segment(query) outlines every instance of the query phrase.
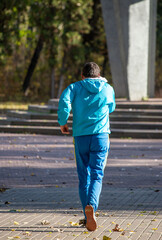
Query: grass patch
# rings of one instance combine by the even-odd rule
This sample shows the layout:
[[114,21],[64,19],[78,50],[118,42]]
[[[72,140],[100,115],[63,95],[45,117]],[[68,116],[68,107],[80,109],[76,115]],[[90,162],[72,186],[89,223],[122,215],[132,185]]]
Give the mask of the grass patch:
[[[25,103],[21,102],[23,103],[17,102],[3,102],[5,103],[0,103],[0,109],[4,109],[2,110],[7,109],[14,109],[12,110],[16,109],[21,110],[26,110],[28,109],[28,105],[32,104],[30,103]],[[33,103],[35,104],[44,105],[44,103]]]

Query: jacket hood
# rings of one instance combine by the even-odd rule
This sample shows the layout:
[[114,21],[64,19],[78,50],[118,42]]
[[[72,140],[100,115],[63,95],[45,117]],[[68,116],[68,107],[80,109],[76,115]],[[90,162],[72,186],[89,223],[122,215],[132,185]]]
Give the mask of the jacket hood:
[[101,91],[104,87],[107,82],[108,81],[104,78],[102,77],[99,77],[95,78],[87,78],[81,81],[82,86],[86,88],[89,92],[93,93],[97,93]]

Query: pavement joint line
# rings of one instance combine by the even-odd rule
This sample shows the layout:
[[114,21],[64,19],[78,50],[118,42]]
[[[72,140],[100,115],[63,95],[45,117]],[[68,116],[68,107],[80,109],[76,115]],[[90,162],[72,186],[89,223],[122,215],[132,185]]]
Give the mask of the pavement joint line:
[[[158,197],[154,197],[154,199],[156,198]],[[142,193],[141,189],[140,192]],[[74,228],[73,231],[75,231]],[[123,198],[125,197],[124,195]],[[145,200],[144,198],[143,201]],[[149,192],[150,192],[150,191],[149,190]],[[150,196],[151,198],[151,195]],[[157,195],[156,194],[156,196],[157,196]],[[129,202],[129,199],[128,200]],[[127,210],[128,210],[128,209],[127,208]],[[122,214],[123,216],[123,213]]]
[[[138,218],[138,214],[135,219],[132,220],[132,222],[136,220]],[[110,232],[108,236],[111,236],[113,234],[111,233]],[[131,214],[127,217],[128,219],[130,215],[131,216],[132,213]],[[121,222],[120,224],[121,226],[123,222]],[[145,197],[143,201],[144,203],[145,199]],[[135,209],[133,212],[134,213],[135,213]],[[98,235],[98,238],[100,235],[102,234]],[[121,236],[117,237],[117,240],[119,237]],[[117,219],[120,218],[119,216]],[[139,226],[141,224],[140,222]],[[103,232],[105,230],[104,228]],[[126,221],[128,220],[123,220]],[[142,219],[141,221],[143,221]],[[126,230],[125,228],[124,230]],[[129,200],[128,199],[128,201],[129,201]],[[127,210],[128,210],[128,209],[127,208]],[[146,217],[147,219],[147,216]],[[106,220],[105,219],[105,221],[106,221]],[[116,220],[115,219],[115,221],[116,221]],[[111,225],[111,224],[110,223],[110,225]],[[106,226],[106,228],[107,228],[107,227]]]
[[[103,231],[98,235],[96,236],[99,237],[104,233],[102,232],[107,232],[105,230],[110,226],[112,225],[112,221],[111,224],[110,222],[108,226],[107,224],[105,228],[103,228]],[[118,218],[119,220],[121,216],[122,218],[123,213],[127,212],[126,211],[126,210],[122,212],[121,215],[119,215],[113,222],[116,222],[117,225]],[[131,216],[132,212],[126,217],[129,218]],[[104,225],[104,223],[108,220],[106,219],[103,223],[102,225]],[[120,222],[120,226],[121,226],[123,222]],[[109,236],[111,235],[110,231],[109,234],[108,232]],[[123,221],[124,221],[124,220],[123,219]],[[126,221],[126,220],[125,219],[125,221]],[[115,228],[115,225],[114,226]],[[111,230],[111,229],[110,228],[110,230]]]
[[[117,219],[121,218],[120,217],[123,213],[121,215],[116,218],[114,222],[118,220]],[[103,226],[104,224],[107,220],[106,218],[105,220],[102,224]],[[106,225],[106,228],[102,230],[104,231],[106,231],[104,230],[108,227]],[[98,235],[96,236],[99,237],[102,233]],[[125,196],[123,196],[123,199],[125,199]],[[122,201],[120,201],[120,202],[122,206]],[[115,211],[114,214],[115,216],[115,213],[118,211]],[[111,226],[111,223],[108,225]],[[129,201],[130,200],[126,201],[129,202]],[[127,211],[122,211],[125,212]]]
[[[123,221],[120,221],[120,225],[119,225],[122,229],[126,230],[126,228],[123,228],[122,225],[124,222],[128,221],[128,219],[132,214],[133,213],[135,212],[133,211],[126,217],[128,218],[124,218],[123,216]],[[109,233],[109,236],[111,236],[111,233]],[[120,219],[119,216],[118,218]],[[122,218],[122,215],[121,216]],[[130,223],[130,220],[129,221]],[[110,223],[110,225],[111,225],[111,224]],[[115,225],[114,226],[115,228]],[[111,229],[110,228],[110,230],[111,230]],[[113,231],[112,230],[112,232],[113,232]],[[120,237],[120,236],[119,235],[119,237]]]
[[[146,216],[143,220],[142,218],[141,220],[135,229],[130,230],[133,231],[135,232],[136,235],[136,232],[134,231],[137,231],[136,230],[147,217],[147,214]],[[132,223],[136,221],[137,220],[137,216],[135,220],[134,218],[132,221]],[[128,230],[126,229],[125,229],[126,231]],[[142,231],[141,235],[143,233]],[[131,236],[130,233],[129,236]],[[119,238],[118,236],[117,240]],[[148,225],[150,224],[149,222]],[[146,227],[147,229],[147,226]]]
[[[123,214],[124,213],[128,210],[128,209],[124,211],[114,220],[117,221],[117,219],[121,219],[120,218]],[[101,236],[102,234],[101,232],[98,236],[97,234],[97,237]],[[107,227],[107,225],[105,229],[104,228],[102,232],[104,232]],[[104,224],[107,220],[107,219],[103,222],[103,226]],[[132,213],[132,212],[129,214],[130,215],[126,217],[128,218]],[[125,196],[123,196],[123,199],[125,199]],[[115,214],[115,213],[118,211],[114,212],[114,216]],[[111,223],[108,225],[111,226]],[[128,201],[126,202],[129,202],[129,198]],[[122,224],[121,222],[120,226]],[[111,235],[110,233],[109,235]],[[133,212],[134,212],[134,211],[133,210]]]
[[[71,233],[72,234],[77,230],[79,230],[83,227],[79,226],[78,228],[73,227],[69,234]],[[74,218],[75,221],[74,215],[71,219],[72,223]],[[65,240],[67,236],[65,235],[62,239],[63,240],[64,238]],[[69,222],[69,221],[68,220],[68,222]],[[75,239],[75,238],[74,237],[74,239]]]
[[[10,136],[8,135],[2,139],[0,135],[5,148],[1,151],[5,161],[0,156],[0,160],[5,165],[11,158],[13,149],[14,160],[18,157],[19,161],[13,161],[14,164],[7,164],[7,169],[18,166],[21,161],[25,161],[20,155],[31,153],[31,158],[28,160],[31,162],[30,171],[34,172],[38,168],[43,164],[40,170],[44,168],[48,170],[51,167],[53,175],[49,176],[43,173],[45,178],[43,180],[45,185],[49,184],[53,188],[47,188],[43,185],[38,186],[37,178],[30,177],[25,189],[22,181],[20,188],[18,183],[23,179],[14,178],[14,171],[10,178],[8,183],[14,185],[14,181],[17,188],[8,190],[1,194],[2,200],[0,204],[2,208],[0,212],[1,223],[4,223],[4,219],[9,220],[19,216],[16,220],[20,223],[29,220],[28,226],[20,226],[17,230],[21,233],[20,237],[24,239],[22,233],[26,230],[36,230],[29,238],[33,240],[43,240],[60,238],[60,240],[81,240],[99,236],[108,235],[112,220],[116,221],[120,227],[126,230],[126,236],[130,230],[136,229],[136,233],[131,235],[131,240],[160,240],[160,232],[162,228],[162,210],[160,212],[162,191],[161,178],[160,170],[162,173],[161,166],[161,141],[153,140],[145,140],[111,139],[111,152],[104,179],[102,195],[100,201],[98,222],[98,226],[103,226],[93,233],[83,234],[86,228],[73,227],[69,226],[69,221],[77,222],[81,216],[80,210],[81,206],[78,195],[78,190],[76,184],[76,176],[73,176],[74,168],[73,170],[74,162],[67,159],[71,156],[70,150],[72,149],[71,142],[71,138],[51,136],[16,135]],[[55,229],[63,228],[63,232],[54,232],[47,226],[40,228],[36,223],[36,218],[40,223],[42,218],[48,220]],[[22,211],[19,215],[12,213],[6,213],[11,209],[20,209],[23,208],[29,210],[26,213]],[[7,231],[0,231],[0,236],[6,236],[1,240],[6,240],[7,236],[14,236],[15,233]],[[119,233],[112,233],[112,240],[116,240],[120,239]],[[59,178],[58,171],[65,165],[69,167],[60,172],[63,178]],[[36,214],[35,219],[29,219],[28,214],[32,217],[35,211]],[[38,162],[38,166],[33,167],[31,161]],[[5,180],[0,173],[0,182],[4,183]],[[149,232],[152,227],[158,229],[157,231]],[[59,185],[63,181],[67,181],[67,185]],[[10,206],[3,204],[6,201],[11,202]],[[146,211],[143,216],[139,216],[142,210]],[[138,156],[138,159],[132,158],[132,154]],[[62,227],[63,223],[68,224],[67,228]],[[108,186],[107,182],[112,182],[113,186]],[[24,145],[30,145],[25,149],[21,148]],[[53,147],[58,141],[57,147],[52,150]],[[43,159],[36,159],[37,154]],[[24,141],[18,138],[24,136]],[[134,171],[137,165],[139,171]],[[55,188],[56,183],[61,188]],[[157,215],[151,215],[155,210]],[[122,173],[121,168],[127,169]],[[133,225],[127,226],[128,221]],[[18,174],[21,174],[21,170],[17,170]],[[158,219],[153,223],[151,219]],[[45,150],[50,150],[50,153],[46,153]],[[58,164],[58,169],[55,174],[55,170]],[[68,209],[76,206],[77,209]],[[107,217],[102,213],[108,213]],[[50,237],[49,231],[53,232]],[[112,213],[115,216],[109,217]],[[153,177],[158,174],[158,178]],[[65,202],[61,202],[64,197]],[[78,214],[75,218],[73,214]],[[21,141],[21,147],[18,146]],[[127,175],[130,172],[132,176]],[[149,168],[153,168],[151,172]],[[58,178],[58,182],[54,181]],[[13,216],[11,219],[9,214]],[[9,154],[4,155],[5,152]],[[69,177],[71,184],[69,184]],[[158,161],[153,160],[158,159]]]
[[[23,217],[23,221],[28,219],[29,218],[31,217],[29,216],[28,216],[24,219]],[[15,231],[19,231],[20,227],[16,227]],[[11,226],[10,228],[9,226],[8,232],[10,229],[10,232],[12,228],[13,229],[15,228]],[[40,216],[35,217],[34,219],[38,217],[40,218]],[[15,220],[19,221],[20,220],[14,219]],[[23,230],[24,233],[26,230]],[[21,231],[18,233],[21,234]],[[10,236],[12,233],[11,231]],[[25,214],[24,213],[24,215],[25,215]],[[43,214],[42,213],[42,215],[43,215]],[[22,216],[21,217],[22,219]],[[32,219],[32,221],[33,221],[33,220]],[[22,228],[22,227],[21,226],[21,228]]]
[[[161,219],[156,227],[158,228],[162,222],[162,221]],[[152,231],[150,238],[153,236],[153,232]],[[162,235],[162,232],[159,237],[160,240],[160,236]],[[158,240],[158,239],[157,238],[157,240]]]
[[[28,229],[27,230],[33,232],[37,230],[38,231],[37,229],[40,229],[40,225],[39,227],[34,227],[34,229],[30,230],[28,230],[32,227],[28,227],[30,228]],[[40,216],[35,217],[33,220],[30,221],[32,221],[36,219],[36,218],[40,218]],[[42,213],[41,216],[46,214],[44,213]],[[25,228],[23,231],[24,233],[26,230]],[[41,223],[41,220],[38,221]],[[60,221],[60,220],[61,219],[57,220]],[[18,233],[21,234],[21,232]],[[43,217],[42,219],[44,219]],[[22,226],[21,228],[23,228]],[[50,231],[52,231],[51,229]],[[40,234],[39,232],[38,234]],[[51,213],[51,215],[52,215],[52,214]],[[29,217],[30,217],[30,216],[29,215]],[[49,217],[49,216],[48,215],[48,217]],[[19,230],[19,229],[18,228],[18,230]],[[45,232],[45,229],[44,230]],[[41,230],[41,232],[42,232],[42,231]]]
[[[64,224],[68,224],[69,220],[71,221],[73,219],[73,216],[71,216],[70,218],[68,217],[68,220],[65,221],[65,222],[63,222],[63,224],[61,224],[61,226],[59,227],[60,229],[63,227]],[[58,232],[58,234],[57,233],[55,237],[59,236],[60,233]],[[67,217],[63,217],[63,218],[67,219]],[[63,232],[66,230],[62,231]],[[68,221],[68,222],[67,221]]]
[[[135,232],[138,227],[139,227],[144,220],[148,217],[148,213],[147,216],[146,214],[144,219],[141,219],[141,222],[139,222],[138,226],[137,224],[133,231],[136,233],[135,234],[137,233]],[[148,227],[151,223],[152,222],[148,222],[147,226],[145,228],[138,238],[136,239],[138,240],[143,233]],[[137,215],[136,219],[132,220],[135,221],[136,221],[138,217]]]
[[[31,228],[30,226],[29,229],[27,229],[32,232],[33,232],[37,230],[37,228],[41,229],[40,228],[40,227],[41,226],[37,227],[36,226],[31,230],[29,230]],[[39,220],[39,224],[41,224],[41,220]],[[31,222],[35,220],[36,219],[32,219]],[[44,214],[44,212],[41,216],[46,214]],[[43,219],[43,220],[45,219],[41,217]],[[40,216],[37,216],[39,217],[40,218]],[[24,231],[26,231],[25,229]],[[51,215],[52,215],[52,214],[51,213]],[[49,217],[49,216],[48,215],[48,217]],[[36,217],[36,218],[37,218],[38,217]],[[29,221],[29,223],[30,223],[30,222]]]

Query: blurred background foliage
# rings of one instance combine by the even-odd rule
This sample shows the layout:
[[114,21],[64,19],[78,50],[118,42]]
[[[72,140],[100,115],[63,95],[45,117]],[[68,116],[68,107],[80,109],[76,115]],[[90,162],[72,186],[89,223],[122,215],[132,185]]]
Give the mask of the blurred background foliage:
[[[71,83],[76,81],[81,80],[81,71],[83,64],[87,61],[93,61],[99,64],[103,75],[112,83],[110,68],[108,59],[105,33],[100,0],[22,0],[1,0],[0,3],[0,101],[29,101],[46,102],[50,98],[59,97],[63,89]],[[157,29],[157,42],[156,65],[156,96],[159,97],[161,95],[160,90],[162,87],[162,2],[158,0]]]

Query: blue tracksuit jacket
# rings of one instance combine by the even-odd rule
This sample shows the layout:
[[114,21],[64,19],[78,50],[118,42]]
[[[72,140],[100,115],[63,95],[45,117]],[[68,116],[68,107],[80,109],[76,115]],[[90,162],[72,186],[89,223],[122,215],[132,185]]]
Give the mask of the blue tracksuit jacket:
[[101,77],[96,78],[87,78],[69,85],[63,92],[60,98],[58,112],[58,121],[60,125],[66,125],[71,109],[73,113],[73,136],[91,135],[101,133],[110,133],[109,114],[115,110],[115,96],[113,88],[108,84],[106,79]]

